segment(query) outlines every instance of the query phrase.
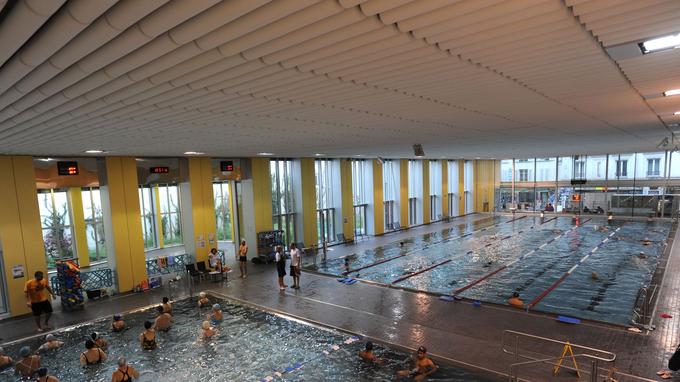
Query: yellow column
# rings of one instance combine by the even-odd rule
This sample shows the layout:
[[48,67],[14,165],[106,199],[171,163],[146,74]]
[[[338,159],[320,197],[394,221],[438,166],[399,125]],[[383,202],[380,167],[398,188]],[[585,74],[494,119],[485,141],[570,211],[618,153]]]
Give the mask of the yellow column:
[[188,158],[189,175],[189,179],[191,194],[191,208],[193,227],[196,261],[207,261],[210,249],[217,246],[216,231],[216,221],[213,196],[212,183],[212,171],[210,158],[202,157],[200,158]]
[[459,215],[465,215],[465,195],[464,191],[465,191],[464,185],[465,175],[465,160],[457,160],[458,167],[459,183]]
[[474,198],[475,212],[489,212],[493,209],[495,193],[497,168],[500,162],[493,160],[476,160],[474,163]]
[[[270,160],[267,158],[256,158],[251,158],[253,197],[254,202],[255,232],[269,231],[273,229],[272,218],[272,200],[271,187]],[[257,243],[249,244],[252,249]]]
[[400,162],[400,226],[403,228],[407,228],[409,225],[409,204],[408,206],[409,199],[408,184],[409,186],[408,173],[408,163],[409,163],[407,159],[401,159]]
[[156,201],[155,206],[155,224],[157,228],[158,248],[164,248],[164,233],[162,225],[162,220],[160,202],[160,193],[158,185],[154,185],[153,188],[154,196]]
[[442,217],[447,217],[451,215],[449,215],[448,194],[448,160],[442,160],[441,163],[442,195]]
[[72,233],[75,240],[76,253],[81,267],[86,267],[90,265],[89,258],[89,252],[87,244],[87,236],[81,188],[73,187],[68,189],[68,196],[71,202],[72,222]]
[[147,279],[143,238],[141,222],[141,215],[138,192],[136,161],[131,157],[107,157],[105,160],[113,238],[106,237],[107,241],[113,240],[113,244],[119,292],[124,292],[132,290],[138,284]]
[[373,172],[373,187],[374,191],[373,196],[374,226],[375,235],[380,235],[384,234],[384,208],[383,201],[384,203],[383,176],[383,168],[381,163],[376,159],[372,160]]
[[350,241],[354,239],[354,215],[353,202],[352,179],[351,161],[347,159],[340,159],[341,190],[342,210],[343,233],[346,240]]
[[422,205],[423,203],[423,224],[430,224],[430,195],[429,172],[429,160],[422,160],[423,190]]
[[302,206],[303,220],[303,240],[306,246],[315,245],[318,241],[316,204],[316,195],[315,164],[313,158],[300,158],[301,168]]
[[[32,158],[25,156],[0,156],[0,201],[0,238],[2,242],[2,251],[9,309],[11,315],[15,316],[28,313],[23,292],[24,284],[38,269],[46,273],[47,268],[38,206],[35,173]],[[13,278],[12,269],[16,266],[23,266],[24,273],[23,277]]]

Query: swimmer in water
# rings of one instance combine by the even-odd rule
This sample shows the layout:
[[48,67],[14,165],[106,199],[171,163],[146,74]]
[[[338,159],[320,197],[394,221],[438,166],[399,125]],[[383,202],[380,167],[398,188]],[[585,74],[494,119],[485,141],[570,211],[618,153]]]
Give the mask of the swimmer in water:
[[209,300],[207,297],[205,292],[200,292],[199,295],[199,299],[198,304],[199,308],[205,306],[209,305]]
[[80,354],[80,362],[81,366],[86,366],[95,365],[107,360],[107,354],[95,345],[94,341],[89,339],[84,343],[87,350]]
[[397,376],[401,378],[407,377],[412,379],[415,381],[421,381],[436,371],[438,367],[434,363],[427,355],[427,351],[424,346],[420,346],[416,352],[415,367],[410,370],[404,370],[398,371]]
[[590,278],[595,281],[599,280],[599,275],[595,272],[591,272]]
[[55,349],[60,347],[64,345],[64,342],[57,340],[53,334],[48,334],[45,339],[47,341],[38,348],[38,352],[47,351],[45,350]]
[[405,244],[402,240],[399,244],[400,247],[404,247],[404,243]]
[[653,242],[646,237],[644,239],[640,240],[640,243],[645,246],[649,246],[653,244]]
[[368,362],[382,363],[382,359],[378,358],[374,353],[373,348],[373,344],[371,341],[367,341],[365,346],[365,350],[360,351],[358,354],[361,359]]
[[520,296],[518,292],[513,292],[511,296],[507,301],[509,305],[515,307],[519,308],[523,308],[524,307],[524,303],[523,302],[520,298]]
[[153,350],[157,348],[156,337],[156,333],[153,327],[153,323],[150,321],[145,321],[144,325],[145,331],[140,334],[139,339],[143,350]]
[[211,338],[216,335],[217,335],[217,331],[214,327],[210,325],[210,322],[206,320],[207,321],[203,321],[201,329],[200,334],[199,340],[207,340]]
[[0,370],[7,367],[11,366],[13,363],[13,359],[5,354],[4,350],[1,346],[0,349]]
[[112,382],[132,382],[134,378],[139,378],[140,374],[131,366],[127,364],[126,358],[122,356],[118,358],[118,368],[113,372],[112,377]]
[[154,326],[156,330],[164,331],[168,331],[172,325],[172,316],[164,311],[163,305],[159,305],[156,310],[158,315],[154,322]]
[[32,355],[29,346],[25,346],[20,349],[20,353],[21,359],[16,363],[15,368],[15,372],[23,378],[29,378],[33,377],[41,366],[40,364],[41,362],[40,356],[36,355]]
[[121,315],[117,314],[113,316],[112,329],[113,332],[118,332],[123,331],[126,327],[125,323],[122,319]]
[[41,382],[59,382],[59,378],[58,380],[55,376],[48,375],[48,369],[44,367],[41,367],[37,372],[38,377],[36,381]]
[[94,333],[91,333],[91,338],[94,342],[97,347],[102,348],[102,349],[107,347],[109,343],[96,332],[92,332]]
[[641,251],[638,255],[638,258],[642,259],[646,259],[647,257],[647,255],[645,254],[646,253]]
[[164,310],[164,312],[169,314],[172,315],[172,304],[169,302],[169,298],[167,297],[163,297],[162,300],[162,306]]
[[223,320],[223,315],[220,304],[214,304],[212,307],[212,313],[208,315],[209,322],[213,325],[219,325]]

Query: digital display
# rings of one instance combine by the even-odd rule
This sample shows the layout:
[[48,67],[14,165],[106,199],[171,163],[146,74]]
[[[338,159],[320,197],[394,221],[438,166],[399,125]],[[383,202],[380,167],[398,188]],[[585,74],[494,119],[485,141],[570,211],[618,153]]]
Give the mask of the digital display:
[[220,161],[220,166],[221,172],[230,172],[234,170],[233,161]]
[[576,202],[580,202],[581,200],[581,195],[579,194],[573,194],[571,195],[572,201]]
[[150,173],[153,174],[165,174],[169,173],[169,167],[151,167],[150,169]]
[[582,185],[587,183],[587,180],[583,179],[571,179],[571,184],[574,185]]
[[61,176],[68,176],[79,175],[78,164],[76,161],[58,161],[57,163],[58,175]]

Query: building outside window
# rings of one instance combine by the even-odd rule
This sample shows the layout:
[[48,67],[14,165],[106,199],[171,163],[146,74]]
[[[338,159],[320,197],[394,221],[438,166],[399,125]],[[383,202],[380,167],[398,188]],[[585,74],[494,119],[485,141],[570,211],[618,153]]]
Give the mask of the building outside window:
[[328,242],[334,242],[336,239],[335,222],[335,213],[333,193],[334,186],[333,165],[333,160],[329,159],[316,159],[315,164],[316,194],[317,224],[317,235],[319,243]]
[[232,241],[233,239],[231,216],[231,200],[230,187],[228,182],[221,182],[217,183],[213,183],[213,191],[217,229],[217,241]]
[[50,190],[39,190],[37,195],[39,207],[43,240],[48,268],[54,268],[56,261],[62,259],[69,259],[75,257],[74,241],[72,232],[71,219],[72,214],[66,190],[48,189]]
[[653,158],[647,160],[648,164],[647,171],[647,176],[659,176],[660,174],[660,158]]
[[629,160],[616,160],[616,176],[619,177],[627,177],[628,161]]
[[574,162],[574,178],[577,179],[581,179],[586,178],[585,163],[586,162],[582,160],[578,160]]
[[270,166],[272,202],[272,209],[273,213],[272,220],[274,230],[280,230],[284,232],[283,241],[286,246],[297,241],[297,235],[295,223],[296,214],[292,170],[293,161],[286,159],[271,159]]
[[157,188],[159,197],[158,202],[160,206],[160,211],[161,223],[163,234],[163,242],[164,246],[181,245],[183,242],[181,231],[181,217],[179,199],[179,188],[175,185],[166,184],[164,185],[158,185]]
[[529,170],[527,169],[521,169],[517,171],[519,172],[518,181],[523,182],[525,182],[529,180]]
[[409,221],[409,226],[420,224],[422,220],[421,214],[422,214],[421,208],[422,194],[423,189],[422,180],[422,165],[420,160],[409,160],[408,163],[408,193],[409,197],[408,201]]
[[83,208],[85,222],[87,243],[89,258],[91,262],[100,261],[107,259],[107,251],[105,243],[105,238],[102,209],[100,191],[98,188],[83,188],[81,191],[82,196]]

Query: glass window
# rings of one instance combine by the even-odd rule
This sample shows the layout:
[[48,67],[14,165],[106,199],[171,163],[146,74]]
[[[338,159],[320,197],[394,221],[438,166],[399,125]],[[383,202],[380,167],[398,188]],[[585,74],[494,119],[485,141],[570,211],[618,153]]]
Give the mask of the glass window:
[[385,232],[398,229],[399,221],[398,203],[399,197],[399,162],[391,160],[384,160],[383,165],[383,181],[384,217]]
[[88,251],[90,262],[105,260],[107,257],[101,200],[100,191],[98,188],[83,188],[81,192],[83,204]]
[[336,241],[335,224],[335,212],[333,194],[334,184],[333,167],[334,163],[332,159],[316,159],[315,164],[316,196],[317,214],[317,235],[319,243]]
[[156,214],[152,194],[153,189],[149,186],[140,186],[138,190],[140,206],[141,218],[143,233],[144,245],[145,249],[152,249],[157,247],[156,223],[155,218]]
[[182,244],[181,223],[179,196],[179,188],[175,185],[159,185],[158,188],[159,201],[161,214],[161,222],[163,234],[163,242],[164,246],[173,245],[178,245]]
[[647,169],[647,176],[659,176],[660,174],[660,158],[654,158],[652,159],[648,159],[647,162],[648,162]]
[[529,180],[529,175],[528,177],[529,170],[527,169],[520,169],[519,172],[519,177],[518,181],[523,182],[525,182]]
[[[501,182],[511,182],[512,180],[513,164],[513,159],[504,159],[506,160],[501,160],[500,166],[501,178]],[[450,163],[455,163],[454,161],[450,161]]]
[[231,216],[230,187],[228,182],[220,182],[218,183],[213,183],[213,190],[217,230],[217,241],[233,241]]
[[[459,203],[460,199],[459,190],[459,173],[458,162],[453,160],[448,162],[447,168],[448,172],[448,196],[449,216],[459,216]],[[510,160],[510,170],[509,174],[511,180],[512,177],[512,160]]]
[[619,177],[627,177],[628,175],[628,161],[626,160],[617,160],[616,163],[616,176]]
[[270,169],[272,193],[272,208],[273,214],[272,218],[274,230],[282,230],[284,233],[284,243],[286,246],[297,241],[295,221],[295,201],[293,187],[292,164],[292,160],[278,159],[274,159],[270,161]]
[[366,180],[368,171],[367,168],[368,162],[362,159],[360,160],[351,160],[352,176],[353,202],[354,210],[354,223],[355,237],[359,237],[367,235],[367,209],[369,202],[369,195],[367,195]]
[[51,189],[49,190],[39,190],[37,196],[41,221],[42,234],[48,268],[54,268],[56,261],[60,259],[69,259],[75,257],[74,243],[71,225],[71,210],[66,190],[59,190]]

